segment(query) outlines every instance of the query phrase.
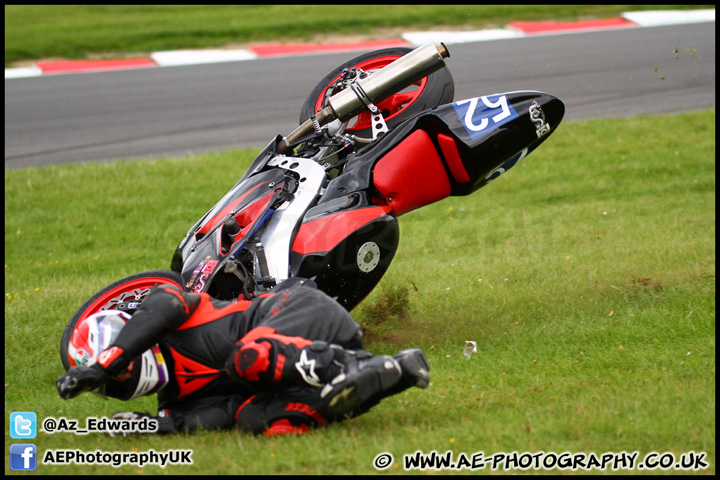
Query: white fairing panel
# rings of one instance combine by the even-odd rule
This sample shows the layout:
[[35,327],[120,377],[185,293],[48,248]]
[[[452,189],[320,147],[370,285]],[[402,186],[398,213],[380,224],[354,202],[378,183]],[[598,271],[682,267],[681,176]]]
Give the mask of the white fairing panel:
[[300,177],[299,185],[292,200],[284,203],[273,215],[261,236],[261,241],[265,251],[269,276],[273,276],[278,284],[290,276],[290,260],[291,244],[296,226],[319,194],[325,180],[325,170],[313,160],[301,158],[278,156],[270,161],[268,165],[290,170],[297,173]]

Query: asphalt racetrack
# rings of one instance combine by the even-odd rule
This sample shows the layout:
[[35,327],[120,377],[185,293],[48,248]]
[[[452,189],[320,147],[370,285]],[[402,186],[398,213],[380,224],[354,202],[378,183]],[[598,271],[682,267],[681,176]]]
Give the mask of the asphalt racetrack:
[[[328,71],[363,52],[336,54],[308,55],[211,64],[5,79],[5,169],[11,169],[114,159],[182,155],[241,147],[264,147],[278,134],[288,135],[297,125],[300,109],[310,91]],[[451,55],[447,62],[456,82],[455,100],[517,90],[540,90],[557,96],[566,103],[566,120],[674,113],[715,107],[715,22],[673,26],[634,28],[448,45]]]

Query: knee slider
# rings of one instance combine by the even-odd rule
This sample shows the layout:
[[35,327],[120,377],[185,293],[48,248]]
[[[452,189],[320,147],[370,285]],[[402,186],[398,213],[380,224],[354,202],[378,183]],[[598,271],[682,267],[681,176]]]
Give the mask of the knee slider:
[[226,364],[226,369],[232,377],[238,377],[250,381],[259,381],[261,374],[267,373],[271,364],[271,352],[272,346],[269,342],[261,341],[256,342],[254,341],[247,344],[240,344],[232,353]]
[[326,424],[327,420],[315,409],[314,402],[317,396],[306,389],[286,389],[283,394],[271,393],[258,394],[247,401],[238,409],[235,415],[236,427],[242,431],[257,435],[261,434],[268,436],[305,433],[316,426]]

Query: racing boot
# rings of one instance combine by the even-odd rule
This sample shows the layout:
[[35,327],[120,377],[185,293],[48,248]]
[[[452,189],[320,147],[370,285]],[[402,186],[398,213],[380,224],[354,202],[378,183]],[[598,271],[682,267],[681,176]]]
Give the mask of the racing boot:
[[344,364],[343,371],[329,382],[321,392],[321,397],[324,401],[322,411],[331,418],[349,418],[366,412],[383,398],[399,393],[412,386],[426,389],[429,385],[429,365],[423,353],[418,349],[403,350],[393,357],[386,355],[374,356],[353,357],[352,352],[347,352],[348,356],[341,360]]
[[430,380],[429,373],[430,368],[427,359],[421,350],[416,348],[401,351],[393,357],[401,365],[402,375],[399,383],[398,382],[399,392],[413,386],[424,389],[428,388]]

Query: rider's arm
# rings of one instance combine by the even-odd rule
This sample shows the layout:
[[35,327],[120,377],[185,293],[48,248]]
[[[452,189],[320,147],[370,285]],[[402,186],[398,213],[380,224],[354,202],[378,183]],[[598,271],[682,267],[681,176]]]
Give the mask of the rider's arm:
[[120,373],[126,368],[130,361],[160,341],[164,336],[178,328],[190,317],[197,307],[202,297],[198,294],[185,293],[176,287],[168,285],[160,285],[153,289],[120,332],[115,342],[102,354],[98,358],[97,365],[110,375],[116,375]]

